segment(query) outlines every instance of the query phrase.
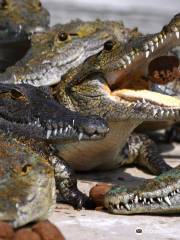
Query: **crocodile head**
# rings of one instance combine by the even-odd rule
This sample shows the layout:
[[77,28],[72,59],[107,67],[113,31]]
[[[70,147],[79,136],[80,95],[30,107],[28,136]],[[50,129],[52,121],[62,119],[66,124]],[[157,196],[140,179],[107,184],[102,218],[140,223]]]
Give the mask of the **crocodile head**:
[[175,118],[179,113],[179,101],[175,98],[157,93],[151,91],[147,83],[144,79],[148,71],[148,67],[152,60],[158,57],[173,47],[180,43],[179,33],[180,29],[180,14],[177,14],[170,22],[170,23],[163,28],[161,32],[145,36],[140,36],[132,39],[127,43],[123,44],[118,42],[109,41],[104,44],[104,49],[96,55],[90,57],[82,64],[78,68],[74,69],[67,74],[57,86],[55,92],[58,99],[64,101],[66,106],[74,110],[78,110],[85,113],[95,113],[111,121],[127,119],[150,120],[161,120],[164,118]]
[[45,140],[59,140],[57,141],[88,139],[96,139],[104,136],[108,132],[108,128],[104,120],[94,116],[91,117],[87,116],[81,116],[80,114],[72,112],[51,98],[48,92],[37,88],[30,85],[29,86],[24,84],[16,85],[0,84],[0,127],[4,132],[8,132],[13,133],[17,136],[24,136],[29,138],[33,138]]
[[42,6],[39,0],[28,1],[16,0],[1,0],[0,3],[0,71],[3,72],[9,66],[14,64],[26,54],[31,45],[30,39],[30,35],[33,33],[40,32],[48,28],[49,20],[49,14]]
[[[96,55],[90,57],[80,66],[70,71],[62,79],[60,83],[56,86],[55,93],[55,97],[67,107],[73,110],[86,114],[95,114],[105,118],[108,122],[110,127],[110,131],[106,138],[99,142],[99,148],[96,142],[96,148],[89,146],[82,144],[82,148],[86,154],[80,156],[76,150],[76,155],[73,149],[79,149],[81,146],[73,147],[69,147],[67,152],[63,147],[59,146],[61,155],[72,163],[74,168],[84,170],[89,170],[95,167],[106,168],[113,167],[113,159],[118,159],[118,154],[124,145],[127,138],[134,128],[144,121],[156,120],[174,120],[180,118],[180,100],[174,97],[169,96],[154,92],[150,90],[144,77],[148,68],[149,63],[155,58],[159,57],[164,52],[179,44],[180,14],[177,14],[170,22],[167,26],[162,29],[159,33],[143,36],[135,37],[124,44],[117,42],[109,41],[104,44],[104,49]],[[87,163],[87,159],[89,159],[89,166]],[[82,163],[86,161],[86,166]],[[90,152],[91,148],[95,149]]]
[[14,138],[4,133],[0,130],[0,143],[1,147],[0,152],[0,174],[1,178],[0,185],[0,220],[10,222],[14,227],[18,227],[24,225],[28,223],[36,220],[47,219],[47,218],[54,208],[56,196],[55,191],[55,185],[53,169],[48,163],[47,159],[35,152],[27,145],[19,142]]
[[64,25],[56,25],[47,31],[41,34],[36,34],[32,36],[32,47],[27,54],[25,58],[20,61],[17,66],[9,68],[5,74],[1,76],[1,81],[15,83],[26,83],[37,86],[47,85],[51,85],[59,82],[64,74],[65,74],[72,68],[76,67],[80,64],[87,58],[103,49],[104,43],[109,40],[115,38],[124,43],[131,37],[140,34],[136,31],[125,28],[121,22],[106,21],[104,22],[97,20],[93,22],[84,22],[77,20]]
[[162,174],[154,179],[146,180],[142,185],[135,189],[117,186],[114,187],[106,194],[104,202],[105,207],[112,213],[117,214],[137,214],[142,213],[151,214],[155,213],[156,214],[168,214],[172,213],[176,214],[179,213],[180,203],[180,164],[179,166],[167,172]]
[[40,1],[38,0],[31,0],[33,1],[25,0],[26,1],[18,0],[1,0],[0,3],[0,39],[4,38],[7,42],[8,40],[7,36],[9,36],[10,40],[14,37],[16,38],[22,31],[26,32],[27,34],[31,34],[37,32],[43,31],[44,30],[48,27],[49,23],[49,14],[46,9],[44,9]]

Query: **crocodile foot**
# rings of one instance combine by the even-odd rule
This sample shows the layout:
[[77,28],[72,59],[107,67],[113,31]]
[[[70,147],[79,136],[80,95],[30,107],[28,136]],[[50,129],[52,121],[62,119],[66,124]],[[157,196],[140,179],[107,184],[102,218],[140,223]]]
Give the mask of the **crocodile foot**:
[[70,194],[68,194],[64,196],[63,195],[62,193],[57,195],[57,202],[64,202],[69,204],[75,208],[76,209],[93,209],[95,208],[95,204],[93,200],[89,197],[83,193],[81,192],[77,189],[71,189],[69,193]]
[[111,189],[105,196],[104,204],[108,211],[115,214],[124,214],[126,215],[143,213],[148,214],[180,214],[180,164],[179,166],[167,172],[160,175],[154,179],[148,180],[142,185],[137,188],[130,188],[115,186],[111,188]]

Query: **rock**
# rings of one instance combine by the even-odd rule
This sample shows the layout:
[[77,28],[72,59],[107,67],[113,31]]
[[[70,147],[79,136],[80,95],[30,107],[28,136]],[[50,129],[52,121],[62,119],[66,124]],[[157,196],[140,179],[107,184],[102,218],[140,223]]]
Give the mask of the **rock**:
[[[96,207],[103,207],[104,203],[104,197],[106,193],[111,187],[111,185],[106,183],[100,183],[102,184],[97,184],[93,187],[91,189],[89,193],[90,196],[95,203],[96,205]],[[99,211],[99,208],[98,209]]]
[[5,222],[0,221],[0,239],[9,239],[13,237],[14,235],[15,234],[13,229],[11,225]]
[[31,229],[27,228],[22,228],[24,229],[17,230],[17,233],[16,231],[15,235],[12,240],[41,240],[40,235],[39,237],[37,233],[32,231]]
[[38,223],[32,227],[32,230],[36,233],[41,237],[41,240],[65,240],[65,239],[61,233],[56,226],[48,221],[43,221]]

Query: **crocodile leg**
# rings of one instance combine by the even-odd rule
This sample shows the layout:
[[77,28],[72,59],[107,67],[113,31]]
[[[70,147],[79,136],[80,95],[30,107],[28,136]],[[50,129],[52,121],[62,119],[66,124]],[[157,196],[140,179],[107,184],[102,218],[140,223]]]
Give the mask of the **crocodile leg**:
[[175,141],[176,142],[180,142],[180,122],[173,124],[171,128],[167,130],[166,130],[165,134],[165,138],[166,142],[171,142]]
[[78,190],[77,185],[77,180],[75,175],[73,171],[70,167],[65,161],[54,155],[49,158],[49,159],[54,169],[55,180],[56,184],[56,188],[59,192],[57,196],[57,200],[59,201],[63,201],[69,204],[78,209],[81,209],[82,207],[89,208],[93,208],[93,203],[90,198],[89,198],[84,194]]
[[162,173],[171,169],[171,168],[163,159],[160,155],[158,151],[157,145],[147,136],[142,134],[132,134],[128,139],[127,143],[123,149],[121,153],[121,158],[123,155],[123,164],[135,164],[146,169],[153,174],[158,175]]
[[117,214],[136,214],[141,213],[152,214],[161,214],[180,213],[180,165],[175,168],[158,176],[155,179],[147,180],[140,186],[136,188],[129,188],[117,186],[112,187],[110,191],[106,194],[104,203],[106,208],[112,213]]

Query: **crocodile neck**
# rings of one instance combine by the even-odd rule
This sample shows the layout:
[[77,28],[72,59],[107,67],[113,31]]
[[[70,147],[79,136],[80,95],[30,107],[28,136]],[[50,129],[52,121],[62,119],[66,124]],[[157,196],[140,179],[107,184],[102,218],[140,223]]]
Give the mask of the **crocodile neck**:
[[59,152],[59,156],[66,160],[75,170],[84,171],[88,171],[93,169],[102,170],[117,168],[118,165],[121,165],[121,158],[119,157],[119,153],[122,149],[125,144],[128,137],[136,126],[138,126],[141,122],[138,120],[129,120],[125,121],[115,122],[110,122],[109,125],[110,130],[108,135],[104,139],[96,141],[88,142],[90,141],[85,141],[67,144],[56,145]]

